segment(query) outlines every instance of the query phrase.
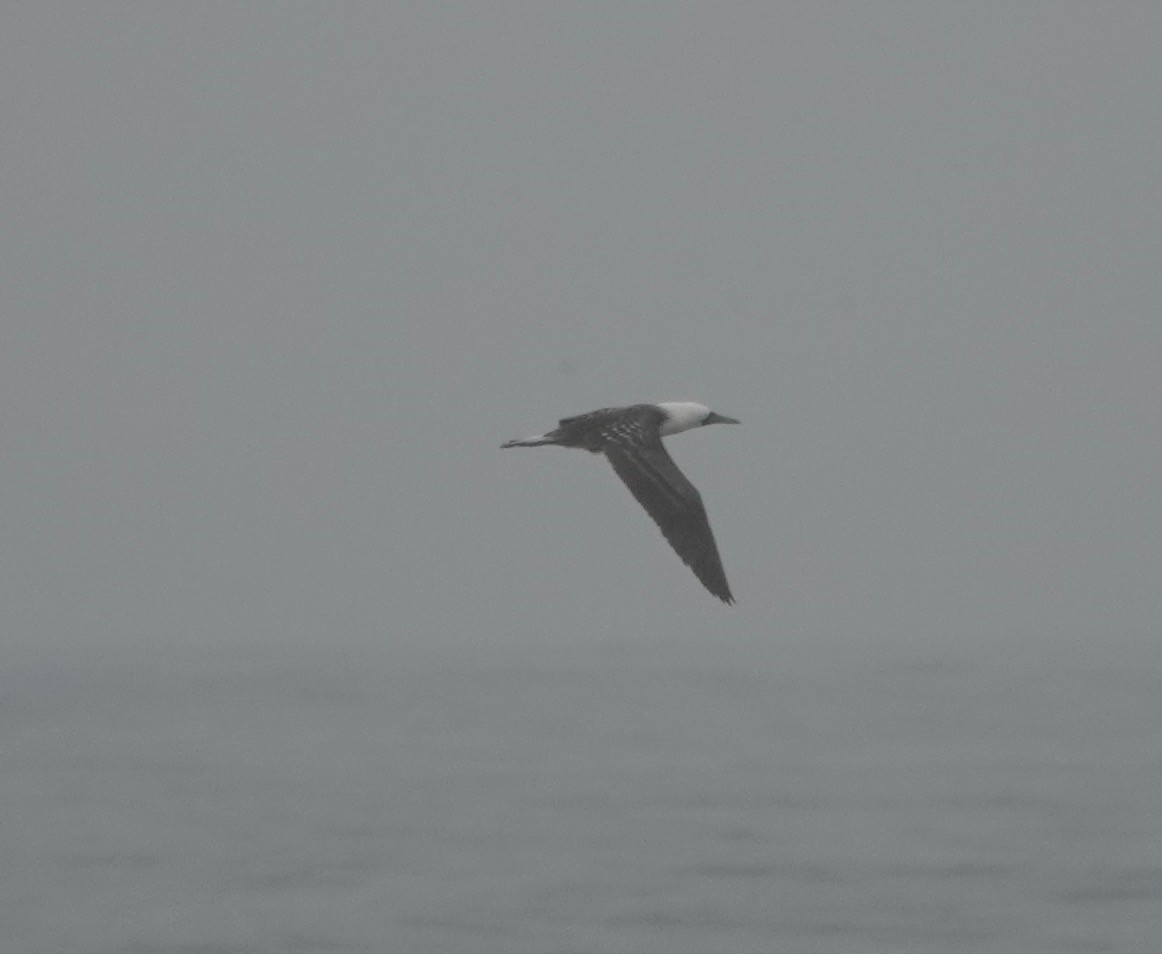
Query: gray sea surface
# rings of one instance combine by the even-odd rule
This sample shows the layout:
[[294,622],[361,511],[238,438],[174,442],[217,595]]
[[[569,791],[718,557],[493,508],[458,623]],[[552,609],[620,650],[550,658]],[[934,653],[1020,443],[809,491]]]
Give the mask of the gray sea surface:
[[867,647],[853,653],[745,653],[711,641],[695,647],[615,641],[574,649],[388,650],[113,655],[70,662],[24,659],[0,674],[3,828],[0,871],[0,929],[5,951],[187,954],[282,952],[619,952],[1160,951],[1162,939],[1162,680],[1147,660],[1074,651],[1028,659]]

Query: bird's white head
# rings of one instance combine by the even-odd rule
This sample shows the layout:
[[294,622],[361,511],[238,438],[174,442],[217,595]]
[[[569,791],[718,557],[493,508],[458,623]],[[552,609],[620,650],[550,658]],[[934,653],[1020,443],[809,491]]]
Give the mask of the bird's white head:
[[692,428],[714,423],[740,423],[736,420],[716,413],[706,406],[695,402],[663,402],[656,405],[665,413],[665,418],[660,427],[660,434],[664,436],[681,432]]

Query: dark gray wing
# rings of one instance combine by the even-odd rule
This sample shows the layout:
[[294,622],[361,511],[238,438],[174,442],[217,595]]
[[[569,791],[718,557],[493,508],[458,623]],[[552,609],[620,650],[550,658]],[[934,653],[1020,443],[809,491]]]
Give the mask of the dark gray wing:
[[674,550],[712,594],[727,603],[734,602],[699,492],[682,473],[664,448],[655,422],[644,408],[642,414],[624,417],[603,427],[604,451],[615,471],[658,526]]

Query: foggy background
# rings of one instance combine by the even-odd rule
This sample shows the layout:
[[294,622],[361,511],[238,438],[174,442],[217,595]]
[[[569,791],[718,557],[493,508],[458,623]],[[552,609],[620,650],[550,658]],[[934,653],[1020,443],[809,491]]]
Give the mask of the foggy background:
[[[113,866],[119,888],[62,874],[73,837],[115,853],[147,823],[137,815],[109,828],[91,802],[115,791],[75,783],[127,737],[126,718],[175,761],[245,732],[276,775],[287,758],[313,772],[365,771],[368,799],[383,795],[365,755],[375,749],[374,714],[424,730],[385,762],[421,778],[437,749],[450,767],[488,752],[487,738],[447,746],[420,698],[482,699],[447,731],[482,732],[493,706],[518,705],[498,722],[524,748],[518,726],[564,709],[579,737],[631,738],[689,719],[708,747],[687,753],[693,773],[727,740],[795,730],[844,740],[864,718],[858,706],[901,699],[913,667],[963,680],[902,703],[903,721],[953,726],[949,697],[979,700],[982,713],[1049,692],[1022,753],[1038,752],[1046,731],[1091,740],[1088,785],[1118,773],[1102,757],[1148,773],[1121,786],[1127,840],[1106,847],[1110,864],[1137,845],[1128,914],[1124,896],[1105,909],[1090,950],[1155,949],[1140,927],[1162,887],[1157,832],[1159,622],[1162,621],[1162,65],[1158,8],[1150,4],[26,4],[11,9],[1,43],[0,542],[9,829],[7,931],[29,950],[565,950],[507,920],[498,937],[465,928],[453,942],[415,912],[471,909],[470,890],[409,877],[369,892],[377,911],[403,891],[409,916],[336,940],[275,941],[262,933],[302,905],[281,909],[182,906],[184,929],[120,907],[131,885],[149,883],[157,906],[182,895],[166,868]],[[500,441],[549,429],[560,416],[632,401],[698,400],[744,422],[670,440],[671,454],[702,492],[738,605],[728,609],[704,592],[600,457],[551,450],[500,452]],[[292,683],[367,704],[345,722],[330,704],[296,710],[303,722],[259,717]],[[747,726],[725,675],[710,697],[681,685],[719,672],[764,680],[753,704],[780,706],[778,718]],[[641,934],[577,939],[575,950],[655,950]],[[932,938],[843,934],[855,950],[900,949]],[[997,950],[1059,949],[1008,921]],[[725,921],[689,949],[749,950]],[[511,699],[524,665],[543,666],[527,711]],[[1008,891],[972,899],[974,925],[989,924]],[[656,674],[656,705],[638,697],[634,672]],[[913,781],[942,771],[909,749]],[[473,673],[516,672],[512,683],[473,683]],[[1071,869],[1068,845],[1039,872]],[[768,949],[762,928],[745,930],[755,950]],[[326,761],[362,745],[343,770]],[[1009,728],[981,750],[1002,753]]]

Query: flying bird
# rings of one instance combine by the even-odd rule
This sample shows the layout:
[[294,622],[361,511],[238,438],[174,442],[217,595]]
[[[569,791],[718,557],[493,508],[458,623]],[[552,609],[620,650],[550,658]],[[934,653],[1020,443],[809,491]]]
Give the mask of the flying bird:
[[692,402],[662,402],[601,409],[559,420],[559,426],[546,434],[504,442],[502,448],[554,445],[603,453],[623,482],[657,525],[676,553],[713,595],[729,604],[734,602],[699,492],[674,463],[660,438],[693,428],[716,423],[738,424],[738,420],[718,414],[704,405]]

